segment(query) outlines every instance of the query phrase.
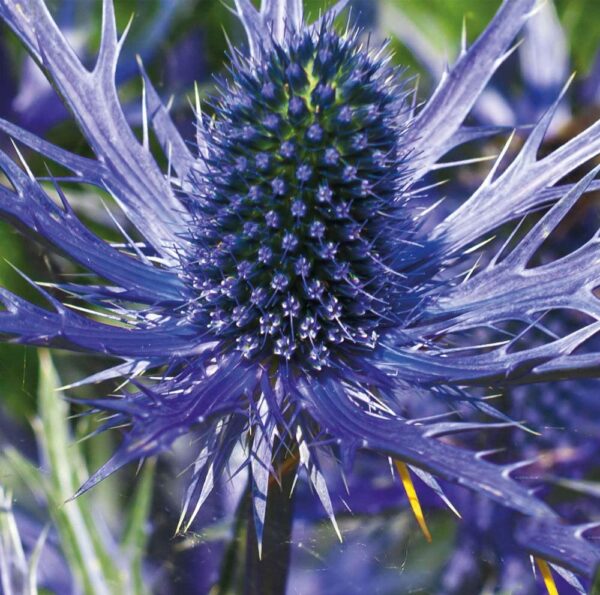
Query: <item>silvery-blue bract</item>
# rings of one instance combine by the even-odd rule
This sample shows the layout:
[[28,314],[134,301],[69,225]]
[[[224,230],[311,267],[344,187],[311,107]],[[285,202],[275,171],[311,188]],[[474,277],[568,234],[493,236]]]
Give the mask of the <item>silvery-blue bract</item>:
[[[72,179],[109,192],[141,236],[112,246],[86,228],[74,213],[55,178],[53,187],[63,204],[59,207],[25,164],[20,167],[0,153],[0,165],[10,184],[0,187],[0,214],[97,275],[97,284],[64,283],[56,286],[66,297],[86,302],[106,323],[70,308],[40,287],[49,307],[41,308],[3,289],[0,332],[12,341],[106,354],[120,363],[88,381],[126,376],[137,390],[89,404],[113,414],[102,428],[130,426],[120,449],[80,490],[87,490],[126,463],[161,452],[193,427],[201,433],[199,452],[184,504],[183,518],[193,519],[240,440],[245,447],[252,485],[255,523],[260,543],[272,465],[291,451],[335,523],[319,459],[327,451],[349,466],[356,449],[369,449],[419,467],[430,486],[441,491],[433,475],[461,484],[538,521],[560,546],[549,557],[588,577],[600,556],[580,531],[559,525],[557,515],[510,474],[516,466],[497,466],[481,455],[439,438],[515,423],[499,415],[473,386],[497,390],[508,385],[599,375],[600,351],[594,340],[600,328],[600,254],[598,233],[573,252],[537,267],[531,264],[540,247],[585,191],[596,187],[596,169],[573,184],[562,180],[600,152],[600,122],[541,159],[536,154],[553,116],[554,106],[542,117],[510,164],[501,156],[477,190],[440,221],[434,207],[439,197],[426,176],[449,165],[440,160],[454,148],[494,132],[463,123],[534,8],[535,0],[506,0],[484,33],[442,77],[432,97],[421,107],[413,84],[392,66],[385,48],[370,48],[353,29],[338,34],[332,23],[346,3],[341,2],[314,24],[304,22],[302,0],[263,0],[259,11],[247,0],[234,2],[249,39],[249,56],[233,51],[229,76],[211,102],[212,118],[205,117],[197,104],[197,139],[193,150],[182,139],[144,72],[144,136],[140,142],[125,120],[113,81],[122,41],[117,35],[111,0],[104,1],[101,47],[93,70],[86,70],[69,46],[42,1],[0,0],[0,14],[45,69],[69,106],[96,156],[95,160],[71,154],[5,121],[0,127],[19,142],[70,169]],[[407,418],[404,405],[409,399],[468,405],[500,418],[499,424],[469,423],[447,418]],[[487,249],[485,240],[504,226],[544,207],[550,207],[533,227]],[[583,313],[579,327],[559,335],[545,325],[546,314],[563,308]],[[163,171],[149,150],[149,126],[162,146],[168,165]],[[519,322],[521,330],[498,342],[488,338],[509,321]],[[531,345],[523,338],[533,329],[544,338]],[[478,265],[470,265],[473,253],[482,255]]]

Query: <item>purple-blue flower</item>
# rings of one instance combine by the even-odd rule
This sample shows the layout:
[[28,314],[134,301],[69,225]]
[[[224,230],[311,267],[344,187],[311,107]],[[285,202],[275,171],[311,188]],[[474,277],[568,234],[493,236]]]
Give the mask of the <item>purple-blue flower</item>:
[[[432,474],[469,488],[548,527],[559,528],[558,516],[512,474],[516,466],[495,464],[457,442],[465,432],[487,433],[499,426],[519,424],[493,409],[485,395],[511,385],[599,375],[600,265],[599,233],[575,250],[540,266],[531,263],[542,245],[585,192],[597,186],[595,169],[573,184],[562,180],[600,152],[600,122],[541,159],[537,154],[558,103],[544,114],[510,164],[502,153],[479,188],[441,222],[433,210],[440,195],[429,174],[445,167],[444,154],[491,131],[463,123],[534,8],[535,0],[506,0],[484,33],[443,76],[431,98],[420,108],[413,80],[392,65],[386,48],[370,47],[355,29],[337,30],[333,22],[346,3],[340,2],[315,23],[304,22],[302,0],[263,0],[259,11],[247,0],[234,2],[248,37],[248,55],[232,49],[230,72],[209,104],[210,118],[196,105],[197,138],[193,149],[182,139],[143,69],[145,123],[141,142],[126,123],[113,80],[123,40],[117,36],[111,0],[104,1],[101,45],[95,67],[85,69],[55,24],[42,0],[0,0],[0,14],[42,65],[66,101],[96,158],[76,156],[2,120],[0,128],[15,140],[69,169],[73,180],[107,191],[128,217],[135,231],[123,230],[124,243],[111,245],[85,227],[71,209],[58,177],[50,177],[59,205],[26,165],[0,153],[0,166],[10,184],[0,187],[0,214],[94,274],[98,281],[58,283],[52,292],[38,287],[48,307],[41,307],[1,289],[0,331],[8,340],[102,354],[118,360],[113,367],[86,380],[93,382],[124,376],[135,390],[116,397],[85,401],[95,409],[112,413],[102,429],[129,426],[119,450],[80,488],[83,493],[125,464],[163,451],[192,428],[199,432],[198,456],[184,501],[182,523],[188,526],[228,463],[233,448],[242,443],[251,480],[254,523],[260,548],[272,478],[287,461],[310,482],[335,525],[333,509],[321,467],[322,456],[333,455],[346,470],[358,449],[370,450],[420,468],[431,488],[441,491]],[[586,540],[556,528],[556,540],[577,539],[580,564],[567,555],[557,561],[589,578],[600,553]],[[566,308],[583,314],[578,327],[559,334],[545,324],[550,313]],[[442,404],[447,416],[407,417],[407,403],[418,400]],[[497,418],[493,424],[461,421],[452,414],[463,405]],[[500,242],[488,240],[540,208],[546,210],[529,229],[517,227]],[[163,149],[166,167],[162,169],[149,149],[150,126]],[[67,307],[70,303],[95,311],[94,317]]]

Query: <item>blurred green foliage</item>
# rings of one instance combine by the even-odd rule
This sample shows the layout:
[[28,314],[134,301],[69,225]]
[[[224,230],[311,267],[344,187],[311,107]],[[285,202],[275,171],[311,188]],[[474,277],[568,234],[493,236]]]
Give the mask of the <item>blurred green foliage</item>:
[[[86,494],[74,500],[73,496],[88,474],[82,442],[74,442],[69,417],[69,407],[59,389],[61,383],[48,351],[39,350],[40,361],[38,399],[38,414],[32,421],[43,466],[37,466],[12,445],[6,446],[0,456],[0,468],[4,469],[0,481],[20,494],[20,501],[23,496],[23,485],[36,496],[36,502],[45,505],[41,516],[48,515],[59,536],[62,552],[75,579],[85,595],[108,595],[125,593],[133,595],[144,595],[149,592],[142,573],[142,565],[145,555],[148,536],[148,522],[152,493],[153,461],[147,463],[126,508],[123,509],[119,492]],[[116,498],[121,508],[113,505],[108,511],[117,513],[111,519],[118,533],[112,536],[108,535],[107,503]],[[0,516],[0,539],[2,536],[2,516]],[[35,555],[29,565],[35,568]],[[13,544],[17,543],[13,530]]]
[[[439,49],[448,52],[449,57],[453,56],[458,49],[464,21],[468,39],[471,43],[483,30],[501,4],[500,0],[374,0],[382,5],[388,3],[399,8],[423,31],[427,33],[430,41]],[[561,22],[567,34],[573,69],[582,75],[588,72],[591,67],[598,50],[600,23],[600,12],[597,0],[554,0]],[[398,63],[407,63],[417,68],[416,63],[408,51],[398,44],[394,46],[399,55]]]

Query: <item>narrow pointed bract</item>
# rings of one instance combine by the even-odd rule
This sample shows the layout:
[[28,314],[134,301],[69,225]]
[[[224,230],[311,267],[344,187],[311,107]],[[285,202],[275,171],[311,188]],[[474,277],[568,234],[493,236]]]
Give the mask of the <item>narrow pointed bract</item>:
[[[600,254],[599,233],[568,254],[533,267],[533,257],[587,191],[597,187],[597,168],[569,183],[563,180],[600,153],[599,122],[543,158],[537,153],[559,103],[552,104],[517,154],[503,153],[481,185],[441,222],[418,206],[440,199],[427,177],[452,147],[499,131],[465,128],[464,121],[534,9],[535,0],[506,0],[484,33],[444,75],[431,99],[415,113],[413,84],[403,70],[393,67],[386,47],[369,47],[352,27],[339,34],[334,21],[347,3],[339,2],[312,24],[305,22],[302,0],[263,0],[259,9],[249,0],[235,0],[235,11],[248,35],[248,55],[234,50],[229,71],[211,100],[211,120],[196,106],[198,145],[193,152],[183,140],[143,68],[144,140],[140,142],[124,119],[113,77],[124,38],[117,35],[112,0],[104,0],[101,45],[94,69],[86,70],[61,34],[42,0],[0,0],[0,14],[41,64],[71,109],[96,158],[75,156],[5,121],[0,129],[22,144],[70,170],[77,181],[109,192],[143,240],[112,246],[85,228],[54,181],[64,204],[57,206],[44,185],[2,153],[0,167],[10,184],[0,187],[0,215],[96,275],[94,284],[57,284],[54,292],[38,288],[48,307],[38,306],[1,289],[0,333],[10,341],[104,354],[123,361],[92,382],[123,374],[135,390],[118,397],[88,400],[93,409],[110,413],[102,429],[129,426],[119,450],[78,490],[81,494],[124,465],[167,450],[177,438],[195,429],[199,434],[198,456],[184,501],[180,527],[188,528],[240,443],[247,456],[257,542],[261,545],[274,464],[285,450],[313,488],[339,534],[321,460],[326,453],[350,462],[356,450],[371,450],[397,460],[411,499],[415,494],[406,463],[420,469],[425,483],[445,498],[433,475],[466,487],[541,524],[527,525],[539,540],[539,527],[552,527],[558,548],[538,555],[590,578],[595,547],[583,539],[580,560],[563,549],[573,538],[555,512],[514,476],[519,463],[498,464],[462,444],[463,435],[524,425],[495,410],[472,386],[495,390],[506,386],[575,377],[597,377],[600,372]],[[417,398],[443,404],[450,412],[464,406],[498,418],[491,423],[411,418],[406,405]],[[533,226],[498,249],[488,235],[544,207],[549,207]],[[561,308],[578,311],[583,322],[559,335],[545,326],[548,313]],[[66,306],[56,296],[74,296],[110,318],[105,323]],[[148,129],[152,128],[169,164],[163,172],[149,150]],[[520,328],[501,341],[493,338],[497,328],[512,320]],[[544,340],[529,344],[527,335],[535,330]],[[472,267],[472,252],[482,255],[481,265]]]

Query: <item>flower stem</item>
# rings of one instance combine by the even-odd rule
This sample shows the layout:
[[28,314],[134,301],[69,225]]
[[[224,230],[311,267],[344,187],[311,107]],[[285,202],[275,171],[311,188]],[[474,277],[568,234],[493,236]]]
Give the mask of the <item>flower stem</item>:
[[273,477],[269,483],[268,495],[262,546],[262,557],[259,557],[259,550],[257,541],[253,515],[249,513],[248,520],[246,570],[244,595],[280,595],[285,592],[291,557],[291,552],[293,517],[293,499],[291,493],[298,463],[297,458],[292,455],[280,465],[280,484]]

